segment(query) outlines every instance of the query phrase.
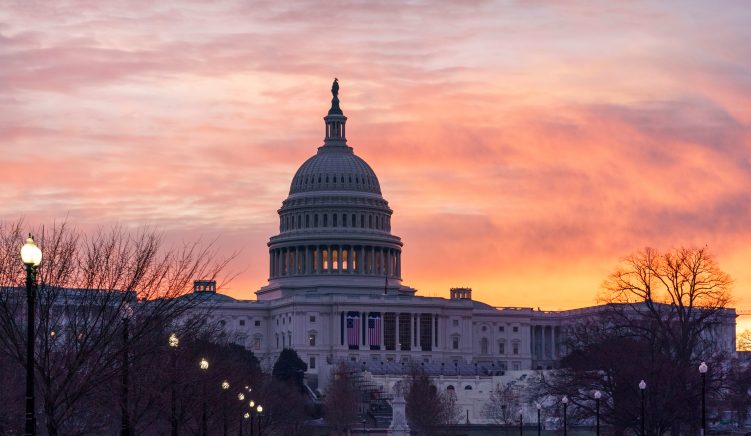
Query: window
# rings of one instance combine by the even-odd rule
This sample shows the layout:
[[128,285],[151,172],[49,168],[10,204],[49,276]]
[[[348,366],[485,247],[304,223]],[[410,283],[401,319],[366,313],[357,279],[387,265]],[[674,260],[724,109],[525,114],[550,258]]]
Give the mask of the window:
[[306,215],[305,226],[307,228],[311,227],[310,226],[310,218],[309,220],[310,216],[308,215]]
[[315,369],[316,367],[316,358],[314,357],[310,357],[309,360],[309,369]]
[[311,333],[309,336],[309,346],[315,346],[316,344],[316,335]]
[[347,227],[347,216],[348,215],[344,214],[342,216],[342,225],[343,227]]
[[280,335],[276,334],[276,346],[278,350],[279,347],[279,336]]
[[487,327],[486,326],[482,326],[481,329],[482,332],[486,332],[487,331]]
[[255,350],[259,350],[261,349],[261,345],[262,339],[261,337],[254,337],[253,344],[253,349]]
[[260,326],[261,323],[260,320],[255,320],[254,323],[255,326]]
[[327,227],[328,225],[328,216],[329,215],[325,214],[323,216],[323,227]]
[[284,325],[286,320],[287,319],[283,317],[282,320],[282,324]]
[[498,345],[498,353],[502,355],[505,354],[505,343],[503,342],[499,342]]
[[286,335],[282,334],[282,348],[286,348],[285,341],[285,336]]
[[466,390],[472,390],[472,386],[470,385],[468,385],[463,388]]
[[459,325],[459,320],[455,319],[453,321],[452,319],[452,324],[454,327],[458,327]]
[[338,225],[338,214],[333,214],[332,219],[332,223],[333,227],[337,227]]
[[241,326],[245,326],[245,320],[239,320],[239,325]]
[[316,317],[314,316],[310,316],[309,319],[310,322],[312,323],[316,322]]
[[505,329],[504,326],[499,326],[499,332],[504,332]]
[[514,326],[512,330],[513,330],[514,333],[518,332],[519,330],[518,326]]
[[226,321],[225,320],[221,320],[220,323],[220,324],[223,328],[226,324]]
[[520,363],[518,362],[513,362],[513,369],[518,371],[519,369],[520,371]]
[[316,213],[314,216],[314,227],[318,227],[318,216]]
[[459,349],[459,338],[458,336],[454,336],[453,338],[452,336],[452,349],[456,350]]
[[487,338],[482,338],[480,341],[480,350],[481,354],[488,354],[488,342]]
[[512,352],[514,355],[518,355],[519,353],[519,343],[515,342],[512,346]]

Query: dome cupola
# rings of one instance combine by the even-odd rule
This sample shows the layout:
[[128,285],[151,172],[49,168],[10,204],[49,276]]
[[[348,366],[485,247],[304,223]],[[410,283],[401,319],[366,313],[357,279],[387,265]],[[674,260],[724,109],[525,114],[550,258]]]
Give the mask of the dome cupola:
[[331,90],[332,94],[331,106],[325,118],[325,135],[323,145],[319,146],[315,155],[306,160],[295,173],[290,186],[289,195],[279,210],[279,234],[269,239],[269,284],[257,291],[258,299],[271,299],[303,293],[356,293],[414,293],[413,289],[401,285],[401,239],[391,234],[391,210],[382,195],[378,179],[372,168],[346,144],[346,117],[340,107],[338,79],[334,79]]

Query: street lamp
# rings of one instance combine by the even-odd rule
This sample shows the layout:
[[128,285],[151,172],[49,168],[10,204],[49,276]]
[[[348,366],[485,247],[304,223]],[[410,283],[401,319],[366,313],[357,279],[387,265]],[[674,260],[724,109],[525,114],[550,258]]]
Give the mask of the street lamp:
[[258,424],[258,436],[261,436],[261,415],[263,411],[263,407],[259,404],[256,409],[257,414],[259,415]]
[[122,380],[121,393],[122,397],[121,406],[121,436],[130,436],[130,432],[131,434],[128,412],[128,378],[129,364],[128,360],[129,322],[133,315],[133,310],[129,304],[126,301],[122,306],[121,315],[123,323],[123,340],[122,373]]
[[237,395],[239,401],[243,401],[245,399],[245,395],[242,392]]
[[638,385],[641,395],[641,436],[645,436],[645,392],[647,385],[645,381],[641,380]]
[[596,390],[593,395],[595,399],[596,405],[596,436],[600,436],[600,400],[602,396],[601,392],[597,390]]
[[26,400],[25,423],[25,435],[32,436],[36,435],[35,420],[35,401],[34,362],[35,318],[36,284],[36,277],[37,269],[41,262],[42,258],[42,253],[39,247],[35,243],[30,233],[20,252],[22,261],[26,267],[27,316],[27,344],[26,367]]
[[539,402],[535,402],[535,404],[537,411],[537,432],[538,436],[542,435],[541,434],[541,410],[542,406]]
[[703,436],[706,432],[706,374],[708,370],[708,366],[705,362],[701,362],[698,369],[701,375],[702,381],[702,403],[701,426],[701,436]]
[[[230,386],[229,381],[225,380],[221,383],[221,387],[224,392],[223,397],[222,395],[223,403],[225,403],[226,393]],[[227,436],[227,426],[226,407],[223,407],[223,432],[224,436]]]
[[253,414],[254,410],[255,402],[251,399],[249,403],[250,411],[250,436],[253,436],[254,432]]
[[563,427],[564,432],[564,436],[568,435],[567,434],[567,405],[569,401],[566,395],[561,400],[563,404],[563,423],[564,429]]
[[[208,433],[207,428],[207,410],[205,381],[204,379],[203,386],[202,419],[202,436],[207,436]],[[208,370],[209,366],[209,361],[205,358],[201,358],[199,363],[199,367],[204,373]]]
[[175,393],[177,355],[176,351],[179,344],[179,340],[176,334],[173,331],[168,338],[168,346],[172,349],[171,356],[172,371],[171,378],[171,432],[172,436],[178,436],[176,409],[176,391]]

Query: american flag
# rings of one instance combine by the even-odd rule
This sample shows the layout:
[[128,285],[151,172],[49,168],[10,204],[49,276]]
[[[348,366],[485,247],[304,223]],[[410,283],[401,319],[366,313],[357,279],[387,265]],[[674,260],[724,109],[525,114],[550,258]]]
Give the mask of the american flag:
[[358,314],[348,314],[346,319],[347,333],[347,342],[349,346],[359,346],[359,337],[360,323],[360,319]]
[[380,346],[381,332],[381,317],[379,313],[370,313],[368,319],[368,343],[372,346]]

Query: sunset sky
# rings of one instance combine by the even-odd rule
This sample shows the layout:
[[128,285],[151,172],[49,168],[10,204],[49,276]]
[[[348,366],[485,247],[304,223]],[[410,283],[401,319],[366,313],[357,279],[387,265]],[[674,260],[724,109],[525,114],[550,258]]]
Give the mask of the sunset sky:
[[404,240],[402,278],[424,296],[447,296],[451,286],[472,286],[475,299],[499,306],[529,306],[552,310],[592,305],[603,280],[623,256],[645,247],[708,246],[735,281],[735,307],[751,309],[751,8],[747,1],[691,2],[464,1],[460,2],[204,1],[94,1],[54,2],[5,0],[0,5],[0,220],[48,223],[65,219],[81,228],[153,225],[171,241],[218,238],[224,253],[242,250],[230,269],[240,274],[225,291],[234,297],[249,299],[268,277],[267,238],[277,232],[277,213],[296,168],[322,144],[332,78],[339,77],[349,145],[374,168],[393,213],[392,230]]

